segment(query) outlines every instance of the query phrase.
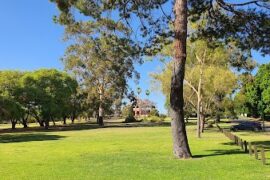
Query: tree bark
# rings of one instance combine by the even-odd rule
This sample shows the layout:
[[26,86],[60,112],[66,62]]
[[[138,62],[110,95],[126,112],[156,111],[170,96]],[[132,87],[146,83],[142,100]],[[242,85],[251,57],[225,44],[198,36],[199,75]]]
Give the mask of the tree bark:
[[27,122],[27,118],[22,118],[22,121],[21,121],[23,125],[23,128],[28,128]]
[[216,114],[216,117],[215,122],[218,123],[219,123],[221,118],[219,112]]
[[185,71],[186,53],[187,24],[187,0],[176,0],[174,7],[175,18],[174,25],[175,36],[174,47],[174,60],[172,77],[171,82],[170,106],[170,113],[172,118],[171,127],[172,125],[173,147],[174,155],[178,158],[182,158],[186,159],[192,157],[189,146],[187,137],[185,124],[184,119],[184,112],[183,107],[184,103],[183,94],[184,75]]
[[24,128],[28,128],[27,121],[28,121],[29,113],[30,113],[29,110],[27,114],[25,118],[24,116],[22,119],[22,123],[24,127]]
[[44,127],[44,121],[42,120],[38,120],[38,122],[40,126],[40,127]]
[[23,120],[22,122],[23,126],[23,128],[28,128],[27,121]]
[[203,121],[202,116],[203,111],[202,102],[202,86],[203,70],[203,65],[204,61],[197,57],[198,60],[200,64],[200,73],[198,86],[197,97],[197,102],[198,100],[197,105],[197,137],[200,138],[201,138],[202,127],[203,125],[202,126]]
[[205,114],[204,116],[203,112],[202,110],[200,117],[200,133],[203,133],[204,132],[205,120]]
[[66,121],[67,117],[65,115],[63,118],[63,124],[66,124]]
[[[201,103],[200,94],[199,96],[198,94],[197,109],[197,137],[200,138],[201,138],[201,132],[200,134],[201,124]],[[199,90],[198,93],[199,94]]]
[[103,87],[101,87],[99,93],[99,98],[100,102],[99,103],[98,118],[98,122],[99,126],[104,126],[103,118],[104,114],[103,103]]
[[103,118],[103,108],[101,102],[99,108],[98,122],[99,126],[103,126],[104,125]]
[[45,128],[46,130],[49,129],[49,120],[47,118],[45,121]]
[[76,117],[76,113],[75,110],[72,114],[71,118],[71,122],[73,125]]
[[13,129],[17,128],[16,127],[17,121],[15,120],[11,120],[12,128]]

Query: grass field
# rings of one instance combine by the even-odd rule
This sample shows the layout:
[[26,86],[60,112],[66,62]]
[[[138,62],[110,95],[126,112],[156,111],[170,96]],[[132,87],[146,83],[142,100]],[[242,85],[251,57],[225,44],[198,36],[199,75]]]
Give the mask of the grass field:
[[270,179],[270,165],[263,166],[260,161],[254,159],[243,153],[239,147],[232,145],[228,139],[216,129],[208,130],[204,133],[202,139],[196,139],[195,126],[188,126],[188,131],[190,144],[194,158],[190,160],[178,160],[174,158],[171,151],[172,147],[170,127],[165,127],[109,128],[67,131],[39,132],[31,132],[6,134],[0,134],[0,179],[7,180],[58,179],[197,179],[261,179]]

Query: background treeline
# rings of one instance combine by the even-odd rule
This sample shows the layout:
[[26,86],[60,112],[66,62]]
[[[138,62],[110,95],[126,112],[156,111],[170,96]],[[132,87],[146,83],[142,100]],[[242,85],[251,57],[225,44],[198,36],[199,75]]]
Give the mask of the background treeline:
[[39,125],[48,128],[50,121],[55,122],[57,120],[62,120],[65,125],[66,119],[69,118],[74,122],[74,120],[83,109],[83,94],[78,93],[78,85],[77,81],[66,73],[53,69],[43,69],[31,72],[9,71],[0,71],[0,121],[10,121],[14,130],[16,124],[21,123],[26,128],[29,121],[35,121],[39,123]]

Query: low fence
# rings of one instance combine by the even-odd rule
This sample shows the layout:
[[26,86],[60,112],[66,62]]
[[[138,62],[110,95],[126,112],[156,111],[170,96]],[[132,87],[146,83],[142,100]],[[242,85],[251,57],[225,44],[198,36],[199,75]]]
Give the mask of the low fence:
[[[264,165],[266,165],[265,147],[263,145],[259,145],[253,144],[250,142],[248,142],[235,135],[230,132],[223,129],[217,124],[216,123],[217,128],[227,137],[235,143],[233,144],[235,144],[241,147],[241,148],[245,153],[249,153],[250,156],[253,156],[254,154],[255,159],[260,160],[261,160]],[[260,159],[259,157],[260,155]]]

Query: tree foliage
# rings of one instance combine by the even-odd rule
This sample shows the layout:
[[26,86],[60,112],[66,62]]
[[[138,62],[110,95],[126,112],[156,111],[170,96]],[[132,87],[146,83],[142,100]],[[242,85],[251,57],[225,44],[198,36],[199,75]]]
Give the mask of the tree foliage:
[[35,71],[31,72],[3,71],[0,72],[0,86],[1,91],[0,93],[3,106],[2,107],[4,116],[2,118],[6,120],[11,120],[14,124],[14,129],[17,122],[20,121],[27,128],[27,121],[30,116],[34,117],[40,124],[40,125],[44,126],[44,121],[47,129],[49,125],[49,121],[54,121],[55,118],[60,119],[60,118],[69,117],[73,109],[71,101],[72,100],[71,96],[76,96],[77,92],[77,81],[69,76],[68,74],[52,69],[53,70],[42,69]]
[[248,103],[253,107],[254,111],[253,115],[260,115],[263,119],[265,115],[270,113],[270,90],[269,86],[270,80],[270,64],[264,64],[260,66],[258,71],[256,75],[255,76],[254,81],[252,82],[247,85],[246,94],[245,93]]

